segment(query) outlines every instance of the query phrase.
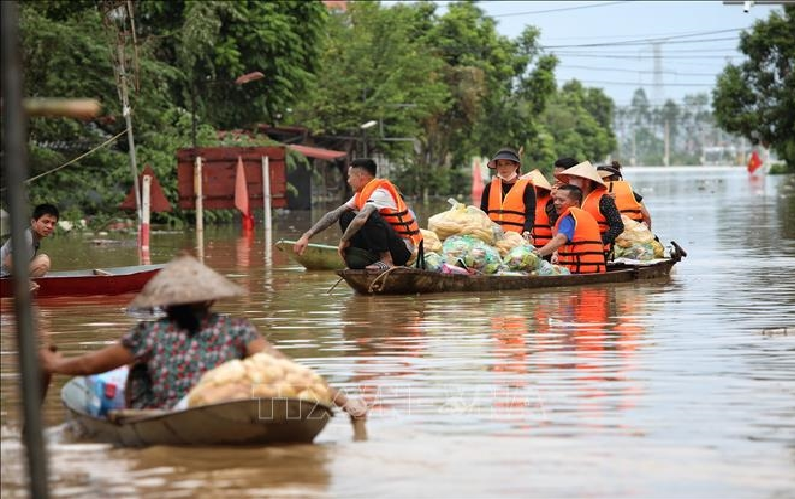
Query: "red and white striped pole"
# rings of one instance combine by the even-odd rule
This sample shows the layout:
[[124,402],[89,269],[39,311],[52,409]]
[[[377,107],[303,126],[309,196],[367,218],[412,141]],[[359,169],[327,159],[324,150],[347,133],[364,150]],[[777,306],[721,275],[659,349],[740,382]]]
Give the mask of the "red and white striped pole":
[[144,174],[142,177],[142,215],[141,236],[140,240],[141,244],[141,252],[142,262],[145,266],[150,264],[150,253],[149,248],[150,232],[151,184],[152,176]]

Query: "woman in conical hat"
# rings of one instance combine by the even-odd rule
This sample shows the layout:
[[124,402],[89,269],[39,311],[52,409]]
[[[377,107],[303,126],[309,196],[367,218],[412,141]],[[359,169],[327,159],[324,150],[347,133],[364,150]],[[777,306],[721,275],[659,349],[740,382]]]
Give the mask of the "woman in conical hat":
[[488,214],[491,220],[501,226],[505,232],[516,232],[529,237],[533,229],[536,203],[534,189],[530,188],[530,181],[520,178],[521,164],[520,154],[510,148],[501,148],[487,165],[489,169],[496,170],[496,176],[484,188],[481,198],[480,209]]
[[[67,359],[56,353],[40,352],[45,373],[76,375],[91,375],[110,371],[126,365],[132,365],[127,389],[128,405],[135,409],[172,408],[197,384],[204,373],[227,361],[249,357],[260,352],[266,352],[277,358],[287,358],[261,336],[248,320],[221,315],[209,310],[214,301],[244,294],[245,290],[190,256],[178,256],[148,282],[130,304],[132,308],[163,307],[167,316],[157,320],[140,322],[114,345],[77,357]],[[364,416],[363,404],[348,400],[343,394],[334,392],[336,404],[343,406],[351,415]]]
[[584,161],[555,175],[557,179],[576,186],[581,189],[583,196],[581,208],[592,215],[597,221],[604,246],[606,257],[610,252],[617,236],[623,232],[624,226],[614,200],[608,193],[605,184],[597,170],[589,161]]

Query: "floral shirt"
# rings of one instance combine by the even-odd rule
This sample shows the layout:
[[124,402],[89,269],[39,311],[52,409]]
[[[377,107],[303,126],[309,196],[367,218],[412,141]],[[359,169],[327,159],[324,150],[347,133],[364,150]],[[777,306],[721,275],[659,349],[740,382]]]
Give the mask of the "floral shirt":
[[197,384],[204,373],[229,360],[242,359],[246,356],[247,345],[261,336],[247,319],[239,319],[212,313],[202,320],[201,330],[190,338],[186,330],[178,330],[176,324],[165,318],[157,321],[141,322],[122,338],[122,345],[133,353],[137,364],[131,369],[128,387],[130,391],[130,408],[169,408],[175,405]]

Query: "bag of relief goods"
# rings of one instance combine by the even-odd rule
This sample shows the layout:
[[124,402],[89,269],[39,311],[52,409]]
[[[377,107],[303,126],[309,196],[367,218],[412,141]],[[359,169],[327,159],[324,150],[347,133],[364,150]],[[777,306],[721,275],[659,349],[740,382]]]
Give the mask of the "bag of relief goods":
[[526,242],[524,244],[517,246],[510,250],[508,254],[503,259],[504,264],[512,271],[521,271],[530,273],[538,268],[542,260],[538,255],[534,253],[534,247]]
[[228,361],[205,373],[198,384],[188,393],[188,406],[192,407],[235,400],[254,398],[296,398],[331,405],[332,401],[331,390],[321,376],[306,367],[287,359],[280,359],[262,351],[247,359]]
[[446,263],[450,265],[460,265],[459,262],[466,268],[470,268],[482,273],[484,273],[487,266],[495,271],[497,266],[489,266],[492,264],[500,264],[502,260],[497,249],[487,244],[471,235],[455,235],[447,238],[443,244],[443,256]]
[[421,229],[421,235],[422,233],[424,251],[427,253],[442,253],[442,244],[439,238],[435,232],[429,230]]
[[491,220],[486,213],[473,206],[467,206],[450,198],[451,209],[431,216],[428,221],[428,228],[435,233],[441,241],[445,241],[448,237],[456,235],[470,235],[490,245],[500,240],[503,233],[502,228]]

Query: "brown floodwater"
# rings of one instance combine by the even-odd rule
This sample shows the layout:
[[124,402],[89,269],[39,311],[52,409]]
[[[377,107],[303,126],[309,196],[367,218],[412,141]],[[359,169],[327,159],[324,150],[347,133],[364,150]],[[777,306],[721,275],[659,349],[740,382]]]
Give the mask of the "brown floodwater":
[[[266,250],[260,227],[252,240],[241,236],[238,226],[206,229],[204,261],[251,291],[247,298],[216,304],[217,310],[248,316],[278,348],[320,372],[332,383],[365,398],[371,406],[367,441],[355,442],[347,417],[335,417],[312,445],[259,448],[168,448],[127,449],[71,440],[63,426],[64,412],[58,396],[63,376],[51,390],[45,407],[52,497],[625,497],[795,498],[795,179],[792,175],[749,178],[744,169],[665,169],[627,169],[627,177],[645,198],[661,241],[678,241],[690,254],[666,280],[631,284],[505,292],[394,297],[357,297],[331,272],[309,272],[291,262],[285,254]],[[40,301],[39,323],[65,354],[77,355],[115,341],[134,321],[122,313],[131,296],[115,298],[67,299]],[[25,472],[19,440],[18,383],[11,304],[5,299],[2,310],[0,393],[3,497],[25,497]],[[134,246],[92,246],[92,235],[57,235],[42,246],[54,259],[55,270],[138,264]],[[152,261],[157,264],[194,245],[194,232],[153,233]],[[322,213],[278,213],[275,238],[294,239]],[[413,205],[422,220],[445,207],[444,200],[429,206]],[[334,228],[317,241],[334,242],[340,233]]]

